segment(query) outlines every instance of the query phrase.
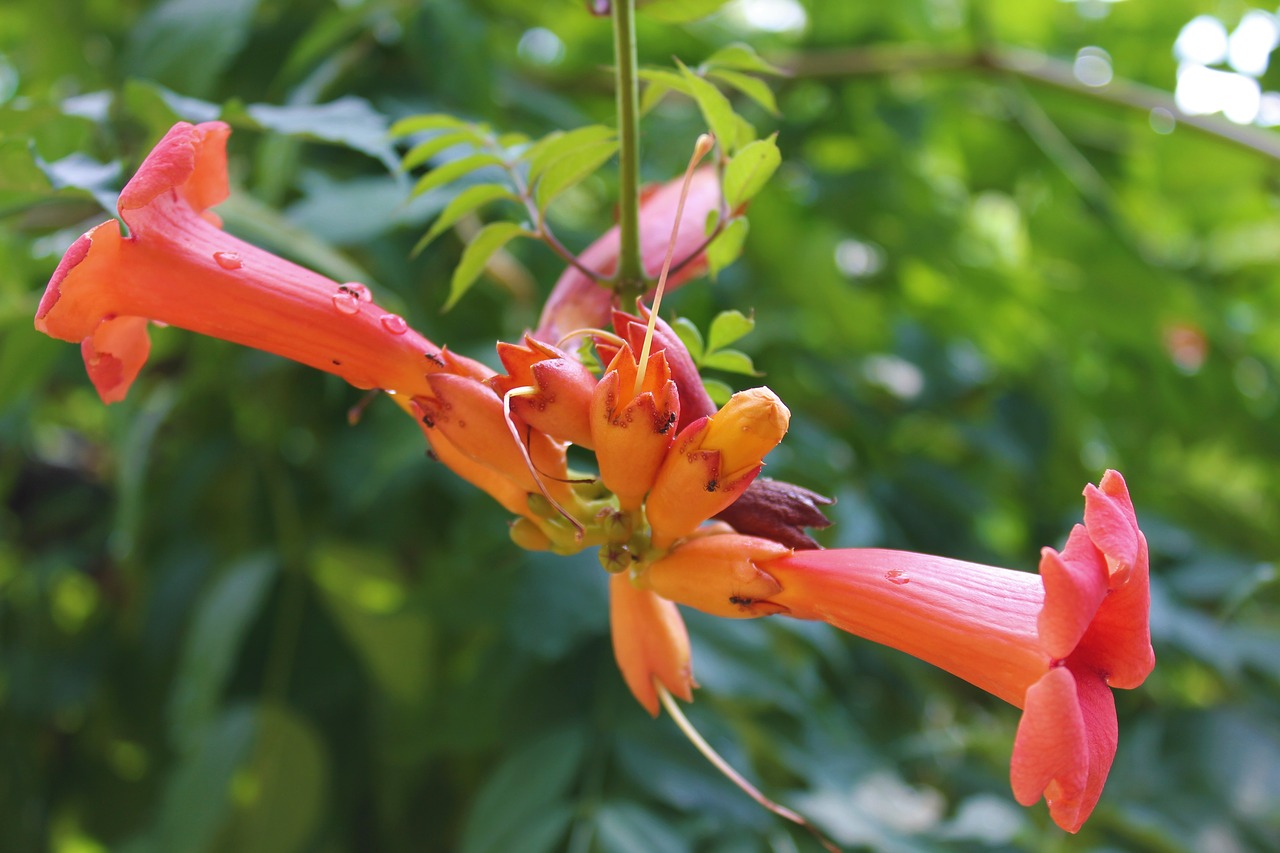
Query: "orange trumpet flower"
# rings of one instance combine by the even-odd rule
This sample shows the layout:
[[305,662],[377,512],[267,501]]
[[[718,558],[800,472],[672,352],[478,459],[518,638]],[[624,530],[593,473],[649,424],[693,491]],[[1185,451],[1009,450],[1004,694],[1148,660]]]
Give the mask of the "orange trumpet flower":
[[1114,758],[1119,733],[1111,688],[1136,688],[1155,667],[1149,628],[1148,552],[1123,477],[1108,470],[1097,487],[1086,487],[1084,524],[1075,526],[1062,552],[1043,548],[1039,575],[914,553],[876,549],[802,550],[771,558],[759,538],[731,534],[694,538],[648,568],[651,588],[664,596],[721,615],[753,616],[780,612],[795,618],[821,620],[851,633],[904,651],[942,668],[1024,710],[1013,748],[1011,780],[1015,798],[1025,806],[1045,797],[1053,820],[1066,831],[1077,832],[1095,807]]
[[404,320],[373,303],[365,285],[337,283],[224,233],[210,208],[228,197],[225,143],[231,129],[221,122],[175,125],[149,154],[120,194],[118,208],[129,234],[113,219],[88,231],[69,248],[48,285],[36,315],[35,328],[54,337],[80,344],[88,373],[101,398],[108,403],[123,399],[150,352],[148,322],[156,321],[271,352],[340,376],[355,386],[408,394],[429,392],[424,374],[442,369],[432,358],[439,348],[408,327]]

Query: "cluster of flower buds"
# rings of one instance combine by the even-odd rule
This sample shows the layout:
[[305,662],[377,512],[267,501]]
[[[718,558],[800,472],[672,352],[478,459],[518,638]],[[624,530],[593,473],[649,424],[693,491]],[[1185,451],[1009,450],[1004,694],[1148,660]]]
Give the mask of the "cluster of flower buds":
[[[178,124],[158,144],[119,196],[128,235],[111,219],[77,239],[54,272],[35,316],[36,329],[79,344],[90,377],[105,403],[122,400],[149,354],[148,322],[157,321],[279,354],[340,376],[358,387],[382,389],[420,424],[436,458],[517,516],[509,531],[519,546],[568,553],[595,546],[610,580],[612,643],[624,678],[639,702],[656,716],[662,692],[690,700],[693,686],[689,640],[676,603],[735,618],[777,615],[816,620],[921,657],[1023,709],[1010,775],[1016,798],[1027,805],[1044,796],[1058,825],[1075,832],[1096,804],[1116,750],[1117,722],[1110,687],[1136,688],[1154,667],[1148,624],[1148,553],[1124,480],[1113,471],[1085,491],[1085,513],[1061,553],[1045,548],[1038,575],[918,554],[874,549],[818,549],[803,528],[825,526],[820,496],[789,484],[758,478],[763,458],[785,435],[791,413],[767,387],[740,392],[716,410],[690,357],[671,327],[641,307],[637,315],[612,311],[613,333],[589,328],[604,369],[598,377],[573,355],[536,336],[497,348],[505,374],[438,347],[377,305],[362,284],[340,284],[225,234],[211,208],[227,196],[224,123]],[[571,276],[547,303],[557,311],[538,328],[555,328],[562,316],[593,316],[601,304]],[[595,454],[593,470],[571,471],[567,449],[572,445]],[[670,224],[674,212],[662,206],[641,213]],[[696,228],[680,239],[701,240]]]
[[[435,454],[519,515],[511,536],[523,547],[570,553],[598,545],[602,564],[613,573],[631,569],[637,575],[736,501],[759,475],[763,457],[786,435],[790,414],[783,402],[766,387],[736,393],[718,411],[708,398],[690,356],[668,324],[658,319],[650,347],[634,340],[650,318],[614,311],[614,335],[598,332],[598,351],[608,364],[598,378],[573,355],[527,336],[523,345],[499,343],[498,353],[505,375],[455,368],[426,376],[432,393],[411,398]],[[570,472],[565,451],[571,444],[594,452],[597,471]],[[476,477],[473,464],[489,469],[490,478]]]

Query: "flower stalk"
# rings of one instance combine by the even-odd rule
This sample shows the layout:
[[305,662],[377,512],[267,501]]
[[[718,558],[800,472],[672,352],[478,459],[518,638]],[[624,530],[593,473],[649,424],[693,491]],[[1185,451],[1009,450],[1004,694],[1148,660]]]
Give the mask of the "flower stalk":
[[619,140],[619,214],[620,248],[614,289],[622,300],[634,299],[645,291],[645,274],[641,264],[639,216],[639,103],[637,46],[635,31],[635,0],[616,0],[612,3],[615,44],[615,66]]

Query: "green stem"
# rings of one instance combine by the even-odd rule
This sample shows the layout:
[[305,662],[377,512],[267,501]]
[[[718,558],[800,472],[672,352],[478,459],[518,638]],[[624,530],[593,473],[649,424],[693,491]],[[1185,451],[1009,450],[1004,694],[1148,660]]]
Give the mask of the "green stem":
[[645,288],[645,272],[642,266],[639,233],[639,109],[637,48],[634,28],[635,8],[634,0],[615,0],[612,4],[615,41],[615,57],[619,142],[619,217],[620,247],[615,290],[624,302],[641,294]]

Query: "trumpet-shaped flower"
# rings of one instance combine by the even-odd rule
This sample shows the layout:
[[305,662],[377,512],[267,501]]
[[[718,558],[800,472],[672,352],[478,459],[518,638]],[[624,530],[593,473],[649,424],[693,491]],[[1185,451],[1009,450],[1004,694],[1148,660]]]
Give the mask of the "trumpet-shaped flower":
[[[1148,554],[1125,483],[1118,473],[1108,470],[1098,486],[1085,489],[1085,524],[1075,526],[1062,552],[1044,548],[1038,575],[920,554],[876,549],[804,550],[770,558],[756,538],[734,534],[691,539],[649,568],[651,588],[675,600],[719,614],[735,606],[745,617],[776,612],[803,619],[819,620],[926,660],[1024,710],[1012,750],[1011,781],[1016,800],[1027,806],[1044,796],[1054,822],[1071,833],[1078,830],[1096,805],[1116,751],[1118,729],[1111,689],[1140,686],[1155,664],[1149,632]],[[769,581],[779,588],[766,595]]]
[[118,208],[129,234],[113,219],[90,230],[68,249],[47,287],[36,314],[35,328],[54,337],[79,343],[90,378],[105,403],[123,399],[149,354],[148,322],[153,320],[274,353],[338,375],[356,386],[410,394],[428,391],[423,374],[441,369],[431,358],[438,348],[409,328],[403,319],[374,304],[365,285],[337,283],[226,234],[210,209],[228,195],[225,143],[230,128],[219,121],[197,125],[177,123],[155,147],[120,194]]
[[[561,275],[543,308],[535,338],[553,343],[575,330],[601,327],[607,322],[615,302],[614,291],[602,286],[575,266],[571,266]],[[673,256],[678,266],[667,279],[668,292],[706,269],[705,255],[699,251],[708,239],[703,228],[708,216],[722,204],[718,177],[714,168],[704,167],[693,172],[681,222],[675,235]],[[646,192],[641,199],[639,221],[642,262],[646,275],[655,279],[660,271],[671,237],[681,190],[681,180],[674,180]],[[616,225],[584,251],[579,258],[582,265],[602,276],[612,275],[616,269],[620,247],[620,232]]]

